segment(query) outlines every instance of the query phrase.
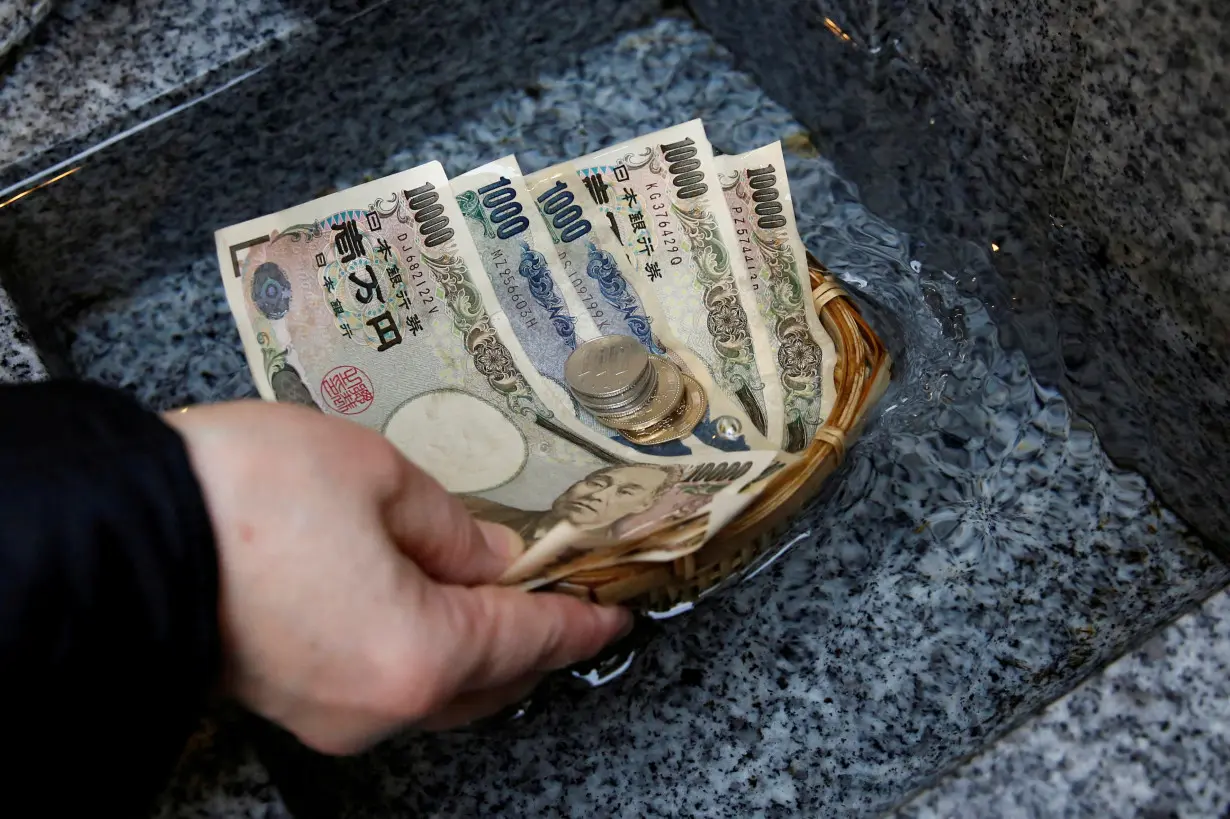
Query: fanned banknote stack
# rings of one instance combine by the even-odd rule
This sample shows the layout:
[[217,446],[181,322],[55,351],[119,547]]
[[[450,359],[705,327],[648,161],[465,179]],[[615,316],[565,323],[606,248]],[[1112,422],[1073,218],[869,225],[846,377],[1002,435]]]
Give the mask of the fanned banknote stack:
[[737,155],[715,155],[700,120],[693,120],[525,176],[511,155],[454,178],[433,162],[217,232],[217,247],[226,291],[259,393],[267,400],[295,402],[375,428],[479,516],[512,526],[527,545],[502,580],[508,584],[580,594],[605,602],[667,603],[693,598],[746,566],[837,465],[887,381],[889,357],[833,277],[808,255],[799,236],[780,144]]

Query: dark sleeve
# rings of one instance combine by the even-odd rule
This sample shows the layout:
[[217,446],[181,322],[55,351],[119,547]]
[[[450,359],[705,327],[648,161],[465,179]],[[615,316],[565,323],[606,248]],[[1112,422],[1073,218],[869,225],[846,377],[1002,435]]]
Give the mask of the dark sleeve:
[[172,428],[118,392],[77,382],[0,386],[0,746],[4,805],[20,814],[23,801],[32,815],[143,815],[158,794],[197,722],[219,666],[217,562],[210,520],[182,440]]

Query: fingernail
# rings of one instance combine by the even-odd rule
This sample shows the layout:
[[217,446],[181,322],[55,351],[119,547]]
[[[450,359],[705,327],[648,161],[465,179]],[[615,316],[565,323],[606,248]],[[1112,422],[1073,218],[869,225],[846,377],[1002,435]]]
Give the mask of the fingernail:
[[476,521],[483,535],[488,548],[500,556],[510,561],[519,556],[525,549],[524,539],[516,532],[510,528],[500,524],[480,520]]

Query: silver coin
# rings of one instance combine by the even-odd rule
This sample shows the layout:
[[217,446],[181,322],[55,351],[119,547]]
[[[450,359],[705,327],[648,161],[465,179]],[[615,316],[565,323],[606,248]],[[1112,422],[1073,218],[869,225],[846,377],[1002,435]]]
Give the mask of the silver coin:
[[737,439],[741,432],[741,424],[738,419],[730,416],[721,416],[715,420],[715,429],[718,436],[726,440],[733,441]]
[[658,385],[650,399],[633,412],[615,417],[603,418],[604,424],[626,431],[642,431],[652,427],[673,414],[685,397],[681,370],[667,359],[655,359],[652,364],[659,374]]
[[647,370],[651,370],[649,353],[634,336],[610,335],[587,341],[576,348],[565,363],[564,375],[569,388],[580,397],[588,399],[612,399],[631,391],[635,392]]
[[624,417],[631,413],[636,412],[652,399],[652,392],[644,398],[640,400],[630,402],[625,405],[618,406],[611,408],[599,408],[587,407],[588,411],[596,418],[608,424],[610,419]]
[[578,400],[595,414],[604,416],[621,415],[633,412],[651,401],[658,386],[658,372],[652,365],[646,375],[629,391],[614,398],[597,400],[578,396]]
[[588,404],[600,406],[607,406],[624,402],[632,399],[644,392],[651,385],[655,376],[652,366],[638,376],[635,381],[629,384],[626,389],[605,397],[593,397],[574,391],[578,398]]
[[606,422],[640,412],[646,406],[653,401],[656,390],[656,385],[639,394],[634,400],[630,400],[620,405],[593,409],[590,410],[596,417]]

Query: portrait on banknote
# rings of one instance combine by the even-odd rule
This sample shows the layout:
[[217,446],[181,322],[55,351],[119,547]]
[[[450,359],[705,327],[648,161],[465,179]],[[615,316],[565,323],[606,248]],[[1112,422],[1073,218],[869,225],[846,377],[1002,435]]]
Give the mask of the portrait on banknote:
[[544,510],[515,509],[474,496],[464,498],[466,505],[479,518],[503,524],[515,530],[529,543],[536,542],[562,521],[570,524],[594,542],[606,542],[627,538],[648,518],[656,521],[689,514],[691,508],[705,505],[702,495],[677,491],[686,469],[675,465],[649,464],[628,464],[608,467],[592,473],[574,484],[554,499],[550,507]]

